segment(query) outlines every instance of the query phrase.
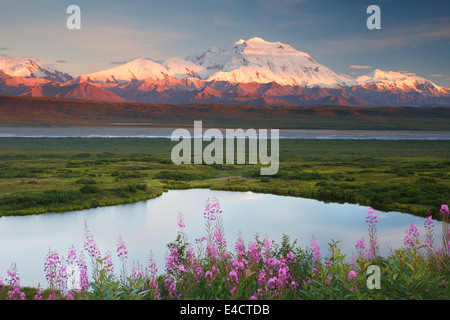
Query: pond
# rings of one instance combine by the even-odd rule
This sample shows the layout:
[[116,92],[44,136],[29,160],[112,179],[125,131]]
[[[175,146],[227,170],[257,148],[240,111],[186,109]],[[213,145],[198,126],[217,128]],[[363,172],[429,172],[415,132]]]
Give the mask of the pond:
[[[298,239],[297,244],[303,248],[309,247],[313,236],[317,239],[323,256],[327,254],[328,244],[331,240],[342,240],[342,249],[348,256],[355,252],[355,242],[363,236],[367,244],[368,234],[365,219],[369,208],[352,204],[325,203],[320,201],[302,198],[245,192],[216,191],[205,189],[193,189],[189,190],[170,190],[157,198],[130,204],[61,213],[49,213],[31,216],[0,218],[0,278],[4,280],[12,263],[16,263],[21,279],[21,284],[25,286],[47,286],[44,270],[45,258],[50,249],[67,258],[69,248],[73,245],[79,254],[83,249],[83,236],[86,225],[103,254],[109,251],[115,256],[119,235],[124,241],[128,251],[127,268],[131,268],[134,262],[147,265],[151,249],[160,273],[164,272],[166,244],[176,239],[179,228],[177,223],[179,213],[183,215],[189,240],[194,243],[195,239],[205,235],[204,207],[207,199],[217,198],[220,203],[228,248],[233,251],[239,232],[247,244],[258,234],[262,239],[265,235],[272,241],[280,242],[284,233],[289,235],[292,240]],[[403,237],[410,224],[416,224],[422,238],[425,233],[423,226],[424,218],[397,212],[378,212],[378,237],[381,254],[385,255],[393,248],[398,248],[403,245]],[[118,273],[121,267],[117,257],[113,262]],[[435,221],[436,231],[440,232],[441,224]]]

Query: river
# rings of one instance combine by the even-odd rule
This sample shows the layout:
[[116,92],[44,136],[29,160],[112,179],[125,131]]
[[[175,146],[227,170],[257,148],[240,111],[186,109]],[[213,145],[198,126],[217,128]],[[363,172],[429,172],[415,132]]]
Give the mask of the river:
[[[10,126],[0,126],[0,137],[49,137],[53,138],[68,137],[72,137],[93,138],[97,137],[110,138],[122,137],[139,138],[170,138],[172,133],[175,128],[158,128],[136,127],[119,126],[105,127],[54,127]],[[280,139],[372,139],[395,140],[450,140],[450,131],[395,131],[373,130],[323,130],[301,129],[279,129]]]

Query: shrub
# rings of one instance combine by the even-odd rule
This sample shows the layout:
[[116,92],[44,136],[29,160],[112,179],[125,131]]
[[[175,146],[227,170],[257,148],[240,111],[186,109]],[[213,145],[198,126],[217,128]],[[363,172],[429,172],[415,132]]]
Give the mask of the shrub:
[[185,181],[202,180],[210,178],[205,174],[195,173],[188,173],[176,171],[161,171],[156,174],[155,173],[154,179],[170,180],[181,181]]
[[89,194],[100,193],[101,191],[102,190],[97,187],[92,185],[85,185],[79,189],[82,194]]

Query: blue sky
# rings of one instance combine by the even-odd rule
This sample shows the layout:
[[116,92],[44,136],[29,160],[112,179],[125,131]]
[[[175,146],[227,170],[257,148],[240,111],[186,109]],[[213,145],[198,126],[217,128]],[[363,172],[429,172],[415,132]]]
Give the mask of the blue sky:
[[[112,67],[119,63],[138,57],[162,60],[172,56],[184,57],[229,42],[258,36],[268,41],[280,41],[312,55],[318,62],[327,66],[336,72],[356,76],[367,73],[374,69],[412,72],[429,79],[439,85],[450,87],[450,2],[439,0],[416,1],[382,0],[277,0],[131,0],[127,1],[105,0],[68,0],[12,1],[0,0],[0,53],[9,56],[34,56],[44,61],[56,63],[58,68],[75,76]],[[73,3],[81,8],[81,30],[68,30],[66,26],[67,15],[66,8]],[[374,4],[381,8],[381,30],[370,30],[366,28],[367,7]]]

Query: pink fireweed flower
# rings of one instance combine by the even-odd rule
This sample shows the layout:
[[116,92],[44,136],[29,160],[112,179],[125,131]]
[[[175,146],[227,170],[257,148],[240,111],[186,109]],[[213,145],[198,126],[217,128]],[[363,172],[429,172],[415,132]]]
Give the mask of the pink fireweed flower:
[[432,249],[434,240],[434,235],[433,237],[434,231],[434,222],[431,215],[430,215],[425,219],[424,223],[424,227],[426,231],[425,240],[423,241],[427,244],[428,248],[428,249]]
[[181,263],[179,259],[179,254],[178,249],[175,247],[170,250],[170,254],[165,258],[166,262],[165,266],[166,272],[169,276],[175,276],[175,277],[179,275],[179,266]]
[[441,213],[445,215],[449,215],[450,213],[449,207],[446,205],[442,205],[440,211]]
[[246,259],[242,258],[243,259],[234,258],[230,260],[235,270],[245,269],[247,267],[248,263],[248,261]]
[[223,212],[220,209],[220,205],[217,199],[213,199],[213,203],[211,205],[208,200],[208,202],[205,206],[204,217],[207,219],[212,221],[215,220],[217,215]]
[[178,299],[182,296],[181,295],[177,290],[176,283],[175,283],[173,278],[171,277],[167,277],[165,280],[165,285],[168,292],[169,297],[174,299]]
[[333,275],[332,274],[328,274],[327,277],[328,281],[327,279],[326,285],[329,286],[331,283],[331,279],[332,281]]
[[216,248],[221,252],[223,252],[225,249],[227,244],[225,238],[220,230],[215,230],[213,234],[213,236],[212,240]]
[[354,268],[355,268],[357,260],[355,257],[353,257],[349,260],[351,261],[349,262],[353,269]]
[[15,264],[13,264],[11,268],[12,269],[7,270],[7,272],[9,279],[7,282],[9,287],[9,291],[7,293],[7,300],[15,300],[19,299],[21,300],[25,300],[25,293],[21,292],[20,277]]
[[180,264],[178,268],[179,270],[180,271],[185,273],[188,272],[188,271],[183,264]]
[[74,300],[72,293],[69,291],[66,296],[66,300]]
[[203,237],[195,239],[196,243],[200,243],[206,240],[206,237],[203,236]]
[[365,245],[364,240],[365,239],[361,238],[357,240],[355,247],[357,250],[357,252],[359,256],[363,256],[363,255],[365,251]]
[[369,207],[368,214],[366,217],[366,223],[376,223],[378,222],[375,210],[374,211],[371,207],[370,209]]
[[416,225],[412,224],[411,224],[409,229],[407,232],[407,233],[404,238],[404,245],[409,249],[415,249],[418,242],[419,233]]
[[110,252],[107,252],[104,260],[103,265],[108,274],[113,274],[114,270],[113,264]]
[[349,272],[349,279],[351,280],[355,278],[357,278],[357,276],[356,272],[352,270],[352,271]]
[[150,274],[150,276],[156,276],[158,270],[157,267],[156,262],[155,260],[152,252],[150,252],[150,255],[148,261],[148,270]]
[[54,291],[60,289],[61,282],[61,274],[62,276],[61,269],[63,267],[62,262],[57,252],[53,252],[49,250],[44,265],[44,271],[46,275],[46,279],[49,284],[50,290]]
[[289,263],[295,263],[296,261],[294,253],[291,251],[289,251],[286,255],[286,262]]
[[34,298],[34,300],[42,300],[42,294],[43,290],[40,286],[39,284],[38,286],[38,290]]
[[96,265],[98,264],[97,260],[102,258],[101,253],[96,243],[93,238],[92,234],[90,232],[87,227],[87,225],[85,225],[84,244],[83,244],[85,251],[87,251],[90,257],[92,265]]
[[187,227],[185,225],[183,216],[180,215],[178,219],[178,224],[179,228],[183,228]]
[[239,236],[236,242],[235,247],[235,251],[238,255],[238,257],[242,257],[245,256],[245,249],[244,242],[241,236]]
[[377,217],[378,218],[375,214],[377,212],[371,208],[370,208],[366,217],[366,223],[368,223],[369,239],[370,260],[376,259],[378,250],[379,248],[377,242],[377,229],[376,224],[378,221]]
[[431,231],[434,229],[434,222],[431,215],[430,215],[425,219],[424,224],[424,228]]
[[207,255],[213,260],[214,260],[218,259],[220,255],[215,245],[211,243],[207,243],[206,250]]
[[252,242],[248,247],[248,256],[250,263],[255,263],[259,262],[262,255],[262,252],[260,247],[258,243],[254,242]]
[[125,258],[126,260],[128,252],[126,247],[125,244],[119,236],[119,240],[118,242],[116,251],[119,258]]
[[314,237],[311,241],[311,247],[313,247],[309,249],[313,252],[313,261],[315,264],[321,262],[321,257],[320,248],[318,244],[318,242]]
[[273,247],[270,241],[266,238],[265,237],[263,241],[264,243],[263,247],[264,249],[264,256],[267,257],[271,256],[273,249]]
[[359,240],[358,238],[356,245],[355,244],[356,249],[360,249],[364,250],[365,248],[364,240],[361,237]]
[[259,273],[258,278],[258,285],[260,285],[260,286],[266,282],[266,272],[264,268],[262,268]]
[[77,266],[80,273],[80,290],[82,291],[86,291],[90,288],[90,284],[88,272],[87,264],[82,255],[77,262]]
[[367,259],[371,260],[373,259],[373,255],[371,251],[368,250],[364,252],[363,257]]

